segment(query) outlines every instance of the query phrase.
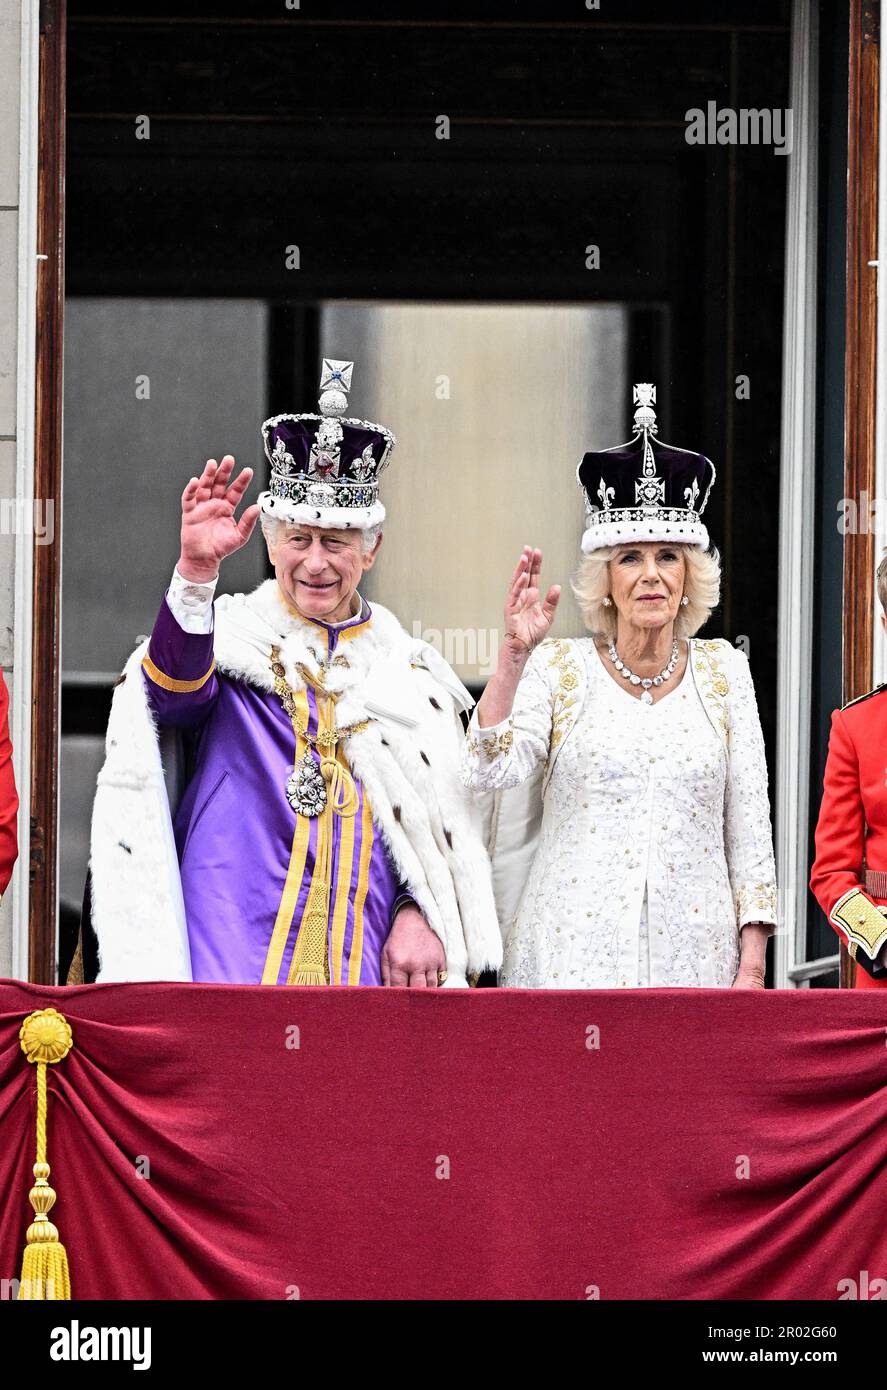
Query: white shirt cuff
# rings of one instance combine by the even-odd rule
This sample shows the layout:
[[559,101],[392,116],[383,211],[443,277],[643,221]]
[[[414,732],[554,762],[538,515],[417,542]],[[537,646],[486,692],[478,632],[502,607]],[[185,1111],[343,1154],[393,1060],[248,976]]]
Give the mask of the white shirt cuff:
[[167,603],[173,616],[184,631],[193,634],[208,634],[213,631],[213,609],[214,593],[219,577],[205,583],[197,583],[184,579],[175,566],[166,597]]

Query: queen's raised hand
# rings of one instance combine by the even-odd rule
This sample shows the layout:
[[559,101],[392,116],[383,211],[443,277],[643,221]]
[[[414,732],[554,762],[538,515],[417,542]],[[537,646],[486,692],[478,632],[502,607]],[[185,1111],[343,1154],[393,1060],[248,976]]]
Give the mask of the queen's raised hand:
[[560,585],[553,585],[548,589],[545,599],[540,602],[541,550],[525,546],[514,573],[506,600],[504,615],[505,649],[513,648],[516,656],[522,649],[524,657],[547,637],[554,619],[561,592]]

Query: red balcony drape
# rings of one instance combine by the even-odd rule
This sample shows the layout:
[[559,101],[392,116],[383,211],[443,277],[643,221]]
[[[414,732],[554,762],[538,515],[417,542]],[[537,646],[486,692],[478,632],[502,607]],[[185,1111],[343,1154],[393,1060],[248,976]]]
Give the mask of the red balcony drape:
[[0,982],[0,1279],[17,1276],[30,1212],[27,1197],[33,1160],[35,1071],[19,1050],[18,1028],[31,1010],[56,1006],[73,1026],[74,1048],[49,1074],[49,1159],[58,1201],[53,1215],[68,1251],[75,1299],[588,1298],[836,1299],[887,1275],[887,1000],[881,991],[728,992],[704,991],[549,992],[304,989],[144,984],[52,988]]

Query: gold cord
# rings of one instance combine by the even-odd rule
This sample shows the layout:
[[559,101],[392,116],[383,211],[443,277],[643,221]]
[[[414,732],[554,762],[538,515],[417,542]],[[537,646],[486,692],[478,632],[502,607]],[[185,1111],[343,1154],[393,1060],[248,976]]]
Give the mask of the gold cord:
[[351,773],[337,757],[339,741],[350,734],[362,731],[368,727],[368,719],[341,728],[335,724],[335,706],[339,697],[305,674],[316,693],[318,716],[317,735],[310,735],[297,712],[294,692],[287,683],[278,647],[272,647],[272,670],[275,690],[291,720],[297,741],[301,738],[320,754],[320,770],[327,787],[325,807],[317,818],[318,824],[314,871],[287,980],[287,984],[328,984],[330,980],[327,933],[328,929],[332,871],[333,816],[350,817],[355,815],[360,805],[359,795]]

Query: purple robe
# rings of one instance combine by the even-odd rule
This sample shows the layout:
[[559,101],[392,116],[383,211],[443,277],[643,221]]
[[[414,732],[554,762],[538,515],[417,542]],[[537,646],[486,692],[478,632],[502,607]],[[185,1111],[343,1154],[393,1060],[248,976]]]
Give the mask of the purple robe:
[[[194,981],[229,983],[286,983],[316,860],[317,819],[298,817],[286,798],[285,785],[294,764],[296,741],[292,723],[278,696],[213,670],[213,634],[191,634],[180,628],[164,597],[154,626],[143,672],[150,703],[159,722],[193,732],[195,768],[173,820],[180,869]],[[332,873],[327,941],[331,984],[381,985],[380,957],[403,886],[373,823],[371,810],[359,780],[354,779],[360,804],[354,817],[332,816]],[[366,601],[353,621],[334,627],[317,622],[326,633],[329,654],[373,620]],[[309,734],[317,733],[317,701],[310,687],[306,690]]]

